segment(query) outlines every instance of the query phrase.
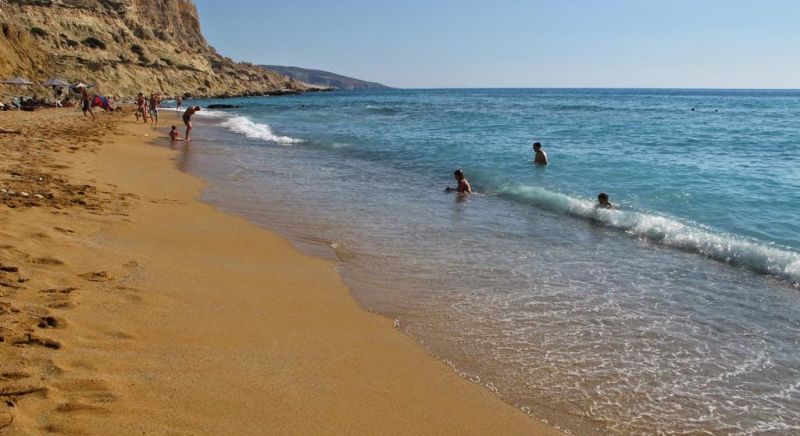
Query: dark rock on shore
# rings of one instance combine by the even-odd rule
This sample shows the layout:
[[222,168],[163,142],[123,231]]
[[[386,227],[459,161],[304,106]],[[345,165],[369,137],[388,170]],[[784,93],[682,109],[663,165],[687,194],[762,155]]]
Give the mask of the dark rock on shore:
[[242,107],[240,105],[224,104],[212,104],[207,106],[208,109],[231,109],[238,108]]

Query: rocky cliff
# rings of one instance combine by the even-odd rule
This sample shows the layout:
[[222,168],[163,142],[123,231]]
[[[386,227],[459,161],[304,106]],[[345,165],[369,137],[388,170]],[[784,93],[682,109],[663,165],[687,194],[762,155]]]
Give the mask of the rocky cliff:
[[196,96],[220,96],[269,93],[284,89],[305,90],[306,86],[298,81],[251,64],[235,62],[219,54],[208,45],[202,34],[196,8],[190,0],[0,0],[0,81],[19,74],[33,81],[42,81],[53,76],[59,76],[66,80],[96,83],[100,92],[109,95],[133,96],[137,93],[158,91],[166,95],[189,94]]

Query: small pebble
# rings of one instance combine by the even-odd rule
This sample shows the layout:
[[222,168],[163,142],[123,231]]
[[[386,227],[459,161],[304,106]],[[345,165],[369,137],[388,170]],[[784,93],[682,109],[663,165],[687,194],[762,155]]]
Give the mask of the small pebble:
[[9,192],[5,189],[0,189],[0,192],[5,193]]
[[46,197],[42,196],[44,195],[38,194],[33,195],[35,196],[35,198],[39,199],[43,199]]
[[24,197],[28,197],[30,195],[26,192],[20,192],[20,195]]

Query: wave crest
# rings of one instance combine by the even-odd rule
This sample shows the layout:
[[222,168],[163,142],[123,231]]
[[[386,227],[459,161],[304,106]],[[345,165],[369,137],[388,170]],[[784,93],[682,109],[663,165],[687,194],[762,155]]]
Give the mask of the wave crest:
[[687,223],[671,217],[630,210],[596,208],[592,201],[572,197],[537,187],[521,185],[502,189],[499,194],[548,210],[598,222],[605,225],[654,242],[696,253],[728,264],[745,267],[759,273],[773,275],[792,280],[800,280],[800,254],[789,249],[784,249],[739,236],[719,233],[691,223]]
[[234,132],[242,134],[250,138],[271,142],[288,145],[302,142],[302,140],[285,136],[275,135],[269,125],[255,122],[244,116],[234,116],[220,124]]

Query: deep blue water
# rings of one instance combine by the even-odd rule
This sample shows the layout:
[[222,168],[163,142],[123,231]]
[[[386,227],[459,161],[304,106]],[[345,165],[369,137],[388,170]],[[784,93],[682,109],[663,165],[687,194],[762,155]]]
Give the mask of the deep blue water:
[[[789,434],[800,431],[800,296],[796,281],[800,280],[800,91],[644,90],[416,90],[373,93],[330,93],[223,101],[243,107],[198,118],[197,140],[184,152],[183,165],[214,183],[205,196],[224,208],[281,231],[296,240],[331,244],[342,261],[342,273],[361,303],[397,319],[398,324],[465,375],[490,387],[506,400],[574,430],[625,433],[680,432],[747,433],[766,431]],[[465,199],[443,192],[455,168],[463,168],[477,194]],[[552,163],[545,168],[532,166],[531,143],[541,141]],[[608,192],[615,210],[598,210],[592,206],[599,191]]]

